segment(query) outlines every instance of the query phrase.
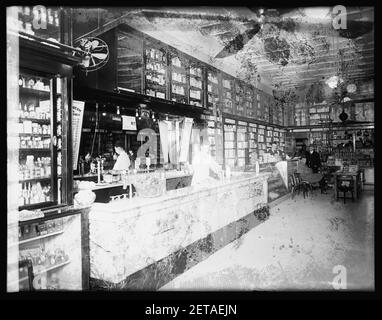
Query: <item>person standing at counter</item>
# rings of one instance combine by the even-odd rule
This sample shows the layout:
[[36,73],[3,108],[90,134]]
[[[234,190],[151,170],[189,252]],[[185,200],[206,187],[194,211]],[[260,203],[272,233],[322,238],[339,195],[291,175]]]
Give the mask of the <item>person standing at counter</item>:
[[273,142],[271,146],[271,149],[268,150],[268,153],[277,158],[278,158],[283,161],[286,160],[290,159],[290,157],[280,150],[276,142]]
[[117,159],[114,165],[113,170],[117,170],[120,171],[125,170],[129,170],[131,162],[129,156],[125,151],[122,143],[118,141],[118,142],[115,143],[114,148],[117,155]]
[[220,179],[222,175],[222,170],[219,164],[211,157],[210,153],[210,149],[208,144],[202,144],[199,150],[196,150],[196,153],[193,158],[192,163],[193,176],[192,183],[193,185],[198,184],[208,184],[209,181],[214,180]]
[[316,150],[315,148],[314,148],[309,157],[310,159],[310,168],[312,169],[313,173],[318,173],[318,171],[321,166],[321,160],[320,155]]

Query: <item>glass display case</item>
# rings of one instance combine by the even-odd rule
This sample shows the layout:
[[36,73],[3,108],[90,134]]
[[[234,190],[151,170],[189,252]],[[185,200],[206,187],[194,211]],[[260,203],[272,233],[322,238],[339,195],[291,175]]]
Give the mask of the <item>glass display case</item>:
[[254,165],[255,165],[256,161],[258,158],[258,154],[257,131],[257,124],[253,123],[249,123],[248,132],[249,152],[249,164]]
[[208,70],[207,73],[207,106],[209,110],[213,111],[213,104],[215,103],[216,105],[220,103],[219,98],[220,98],[219,91],[219,80],[217,71]]
[[145,86],[145,94],[151,96],[164,99],[166,98],[166,87],[167,59],[167,55],[165,49],[158,49],[152,44],[146,41],[145,46],[145,54],[144,58],[145,62],[144,76]]
[[273,128],[268,126],[266,128],[266,134],[265,139],[266,145],[266,149],[269,149],[273,146],[271,145],[273,141]]
[[[72,184],[71,103],[71,81],[74,66],[82,61],[67,52],[67,47],[59,44],[52,46],[49,41],[40,39],[35,36],[25,37],[23,33],[17,34],[8,28],[9,50],[18,52],[17,61],[7,82],[7,121],[9,130],[7,134],[8,146],[7,154],[8,168],[8,220],[12,221],[12,225],[8,224],[8,276],[7,281],[8,291],[43,289],[79,289],[83,287],[83,281],[81,277],[82,263],[82,230],[81,224],[83,211],[79,207],[73,208]],[[66,265],[71,265],[66,276],[62,271]],[[64,218],[76,214],[76,218]],[[69,261],[78,261],[73,264]],[[11,269],[20,266],[15,270]]]
[[44,211],[43,216],[19,221],[18,234],[18,241],[10,245],[18,246],[19,264],[18,286],[20,291],[47,290],[81,290],[86,282],[88,275],[88,270],[83,270],[85,258],[84,249],[88,246],[87,239],[82,236],[83,212],[81,209],[64,208],[60,210],[53,209]]
[[261,125],[258,125],[258,133],[257,137],[258,143],[258,154],[260,161],[261,164],[263,160],[263,155],[266,150],[265,137],[265,126]]
[[57,81],[56,77],[41,76],[36,73],[21,70],[19,77],[19,104],[18,108],[19,136],[19,210],[47,207],[62,203],[61,194],[62,150],[62,143],[61,106],[62,102],[61,81]]
[[[172,54],[171,59],[170,67],[171,71],[171,100],[181,103],[188,104],[188,74],[187,70],[188,66],[186,61],[182,58],[175,54]],[[196,94],[193,93],[193,96],[196,97]]]
[[210,149],[210,153],[212,157],[216,159],[217,154],[216,137],[216,128],[215,121],[209,120],[207,122],[207,130],[208,138]]
[[236,127],[235,120],[226,119],[224,126],[224,146],[225,162],[225,166],[228,166],[232,168],[236,166]]
[[233,106],[235,100],[234,82],[231,77],[227,76],[228,75],[223,75],[222,78],[222,93],[223,111],[227,113],[233,114],[234,113]]
[[247,158],[248,160],[248,144],[247,123],[240,121],[238,122],[237,131],[237,136],[236,134],[237,142],[237,166],[240,167],[244,167],[248,163]]
[[189,70],[189,78],[190,82],[189,91],[189,104],[197,106],[202,107],[204,106],[203,95],[203,83],[204,85],[203,69],[200,65],[196,64],[191,64]]

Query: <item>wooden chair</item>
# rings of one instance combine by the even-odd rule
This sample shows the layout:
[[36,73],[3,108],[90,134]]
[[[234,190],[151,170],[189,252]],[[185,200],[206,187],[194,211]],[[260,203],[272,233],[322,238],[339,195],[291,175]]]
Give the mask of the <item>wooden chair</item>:
[[297,184],[299,187],[299,189],[303,191],[304,200],[306,195],[307,197],[310,190],[311,193],[313,193],[313,187],[311,183],[302,179],[301,176],[301,174],[297,172],[294,173]]
[[296,192],[300,192],[301,187],[298,183],[294,174],[290,174],[289,176],[290,186],[292,196],[292,200],[294,197]]
[[[336,178],[337,180],[337,201],[339,198],[343,198],[344,200],[344,205],[346,202],[346,196],[347,192],[350,192],[351,194],[351,198],[353,203],[354,201],[354,196],[355,186],[354,181],[351,177],[338,175]],[[343,197],[340,197],[340,192],[343,192]]]

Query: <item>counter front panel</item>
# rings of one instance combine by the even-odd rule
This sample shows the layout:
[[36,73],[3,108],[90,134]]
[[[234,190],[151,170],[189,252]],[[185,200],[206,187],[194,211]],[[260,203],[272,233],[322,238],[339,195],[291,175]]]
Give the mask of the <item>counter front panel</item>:
[[91,281],[94,287],[124,289],[157,289],[194,264],[202,260],[221,247],[236,239],[259,223],[253,214],[259,205],[267,204],[267,174],[256,175],[248,173],[241,177],[234,177],[229,181],[221,182],[211,186],[199,187],[195,186],[169,191],[165,195],[155,198],[135,198],[128,200],[122,200],[107,204],[94,203],[90,215],[90,235]]

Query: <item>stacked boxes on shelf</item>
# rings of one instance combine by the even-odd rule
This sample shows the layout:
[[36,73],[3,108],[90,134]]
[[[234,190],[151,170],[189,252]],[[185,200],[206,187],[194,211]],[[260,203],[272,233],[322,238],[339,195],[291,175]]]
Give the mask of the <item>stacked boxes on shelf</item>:
[[309,124],[312,125],[316,125],[324,123],[328,121],[330,117],[330,108],[326,104],[313,104],[313,106],[309,108]]
[[257,140],[257,124],[251,123],[249,123],[248,131],[249,151],[249,161],[251,165],[255,164],[257,159],[258,159]]
[[273,128],[268,126],[266,128],[266,134],[265,138],[266,146],[267,149],[271,148],[271,145],[273,141]]
[[237,162],[237,166],[240,167],[244,167],[246,164],[246,160],[249,146],[247,132],[247,123],[245,122],[240,121],[238,122],[237,131],[237,158],[238,158]]
[[227,119],[225,120],[224,129],[224,140],[225,158],[225,162],[226,166],[234,167],[236,163],[236,136],[235,138],[237,128],[235,120]]
[[224,112],[233,114],[233,105],[235,97],[234,90],[234,85],[233,80],[227,77],[228,76],[223,76],[222,83],[222,90],[223,108]]
[[171,100],[182,103],[187,103],[187,73],[185,64],[177,57],[173,57],[171,60]]
[[294,123],[295,125],[300,126],[307,125],[307,118],[306,111],[306,107],[304,103],[297,103],[294,108],[294,117],[295,115]]
[[145,92],[147,95],[156,97],[164,99],[166,98],[166,74],[167,64],[166,53],[162,50],[151,47],[152,48],[146,48],[145,53],[145,78],[146,88]]
[[258,155],[260,159],[260,162],[262,162],[263,155],[266,150],[265,137],[265,133],[266,127],[263,125],[258,125],[258,133],[257,137],[258,145]]
[[217,74],[217,72],[211,71],[209,70],[207,73],[207,82],[208,80],[207,87],[207,105],[209,110],[213,111],[213,105],[215,102],[216,106],[219,102],[219,82]]
[[203,71],[201,67],[194,66],[190,66],[190,78],[189,99],[189,104],[201,107],[203,106]]

